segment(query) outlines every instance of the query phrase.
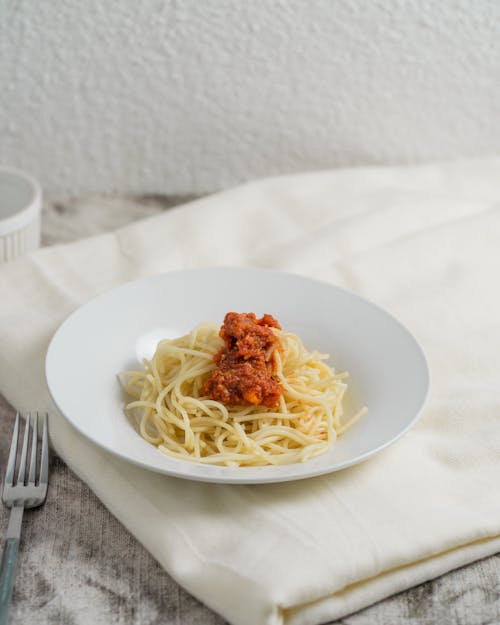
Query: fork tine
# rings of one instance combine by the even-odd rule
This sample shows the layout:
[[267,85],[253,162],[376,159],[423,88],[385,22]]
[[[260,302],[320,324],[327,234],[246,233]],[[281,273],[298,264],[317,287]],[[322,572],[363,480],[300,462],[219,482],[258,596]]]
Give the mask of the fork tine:
[[45,412],[43,419],[42,447],[41,458],[40,485],[47,485],[48,481],[49,457],[48,430],[48,416]]
[[13,486],[14,473],[15,469],[17,449],[19,430],[19,423],[20,417],[19,412],[17,412],[15,422],[9,454],[8,462],[5,477],[5,484]]
[[25,427],[19,468],[17,483],[21,485],[24,484],[26,464],[27,453],[28,441],[30,426],[30,420],[31,416],[28,412],[25,418]]
[[32,442],[31,446],[30,465],[29,472],[28,483],[34,485],[36,476],[37,445],[38,431],[38,423],[39,415],[37,410],[35,417],[34,415],[33,423]]

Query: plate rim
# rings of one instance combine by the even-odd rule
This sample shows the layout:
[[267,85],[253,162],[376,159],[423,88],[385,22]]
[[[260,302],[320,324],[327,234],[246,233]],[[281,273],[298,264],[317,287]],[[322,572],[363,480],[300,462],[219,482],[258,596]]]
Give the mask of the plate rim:
[[[50,340],[44,360],[44,378],[51,400],[66,422],[89,443],[128,463],[159,474],[177,478],[208,483],[257,485],[302,480],[337,472],[364,462],[393,444],[408,432],[420,418],[429,398],[431,383],[430,367],[424,350],[412,331],[399,320],[395,315],[369,299],[347,288],[303,274],[283,271],[272,268],[241,266],[206,266],[172,270],[144,276],[124,282],[95,295],[68,314],[58,326]],[[295,463],[277,466],[297,466],[297,471],[286,474],[254,477],[233,475],[234,471],[256,470],[276,469],[276,466],[248,467],[225,467],[217,465],[205,465],[195,462],[170,459],[179,463],[179,469],[168,467],[160,468],[130,456],[91,438],[64,413],[54,395],[49,382],[49,364],[59,334],[67,323],[84,309],[115,292],[129,288],[135,285],[160,279],[166,276],[205,272],[235,272],[247,273],[263,273],[289,277],[310,282],[342,292],[372,307],[387,317],[408,335],[421,359],[425,376],[425,391],[415,414],[402,430],[380,445],[354,458],[333,465],[313,468],[304,473],[303,468],[307,463]],[[214,475],[192,474],[182,470],[182,464],[197,467],[203,467],[204,472],[215,468]],[[224,469],[232,474],[223,475]]]

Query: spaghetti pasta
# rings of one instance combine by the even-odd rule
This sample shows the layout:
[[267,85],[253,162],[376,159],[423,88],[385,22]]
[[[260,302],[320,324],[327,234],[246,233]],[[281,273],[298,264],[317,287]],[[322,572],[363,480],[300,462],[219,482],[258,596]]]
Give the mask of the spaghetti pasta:
[[231,466],[275,465],[302,462],[326,452],[339,436],[367,411],[365,407],[347,422],[343,422],[342,400],[347,388],[347,373],[338,374],[325,363],[327,355],[306,349],[297,335],[274,327],[272,331],[278,340],[279,348],[273,351],[273,377],[281,386],[281,393],[274,407],[253,403],[249,405],[228,405],[207,396],[207,380],[215,373],[217,357],[224,345],[217,326],[211,323],[202,323],[186,336],[160,342],[152,359],[144,361],[144,370],[123,372],[121,376],[126,392],[134,399],[126,405],[127,413],[135,415],[143,438],[171,457],[208,464]]

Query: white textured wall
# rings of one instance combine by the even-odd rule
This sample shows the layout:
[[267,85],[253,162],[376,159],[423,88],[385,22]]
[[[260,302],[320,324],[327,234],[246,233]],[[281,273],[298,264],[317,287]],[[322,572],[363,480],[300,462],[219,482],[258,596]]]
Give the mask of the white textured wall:
[[204,191],[227,186],[249,178],[281,172],[355,164],[417,161],[500,152],[500,1],[494,0],[123,0],[0,0],[0,160],[33,171],[49,192],[60,195],[117,190],[143,193]]

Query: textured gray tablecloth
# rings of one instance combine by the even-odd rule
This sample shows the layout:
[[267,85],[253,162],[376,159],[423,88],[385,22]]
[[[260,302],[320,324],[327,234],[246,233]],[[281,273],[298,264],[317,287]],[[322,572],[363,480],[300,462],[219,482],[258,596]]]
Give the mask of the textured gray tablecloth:
[[[226,622],[180,588],[156,562],[103,506],[85,484],[80,481],[58,457],[51,458],[50,488],[45,506],[25,513],[22,542],[11,615],[11,625],[31,624],[44,625],[222,625]],[[500,554],[483,560],[393,597],[337,622],[352,625],[500,625]],[[174,205],[184,198],[150,196],[139,198],[88,198],[66,203],[54,203],[46,206],[43,224],[43,243],[48,244],[66,241],[116,228],[134,219],[151,215]],[[5,467],[15,410],[0,396],[0,468]],[[0,531],[3,535],[7,527],[8,511],[2,507],[0,511]]]

